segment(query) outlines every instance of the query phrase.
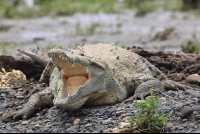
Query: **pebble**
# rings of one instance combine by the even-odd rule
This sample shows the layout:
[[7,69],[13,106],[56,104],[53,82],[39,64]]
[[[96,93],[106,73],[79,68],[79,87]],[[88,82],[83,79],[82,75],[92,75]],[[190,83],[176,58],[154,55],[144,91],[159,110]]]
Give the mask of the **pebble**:
[[67,133],[69,133],[74,131],[78,128],[76,126],[72,126],[64,131]]
[[10,104],[9,103],[5,103],[3,104],[1,104],[3,105],[0,107],[5,108],[9,107]]
[[4,97],[8,94],[5,93],[1,93],[1,96]]
[[197,83],[200,79],[200,75],[196,74],[191,74],[193,75],[189,75],[187,78],[187,81],[192,84]]
[[44,127],[38,124],[37,125],[36,123],[35,128],[39,129],[37,128],[41,128]]
[[28,124],[30,122],[28,121],[24,121],[23,120],[22,125]]
[[84,125],[84,127],[89,127],[93,125],[94,124],[89,123],[89,124]]
[[[109,106],[95,107],[90,107],[83,111],[79,110],[71,112],[67,112],[60,108],[56,108],[54,107],[48,108],[47,112],[38,116],[39,110],[31,117],[31,121],[27,119],[27,122],[23,121],[19,121],[13,124],[13,122],[2,124],[0,127],[0,132],[4,132],[9,133],[9,132],[40,133],[70,133],[75,132],[80,133],[80,132],[84,133],[89,132],[87,133],[100,132],[110,132],[115,129],[119,121],[121,115],[121,119],[132,115],[135,117],[139,114],[140,110],[135,109],[135,102],[133,102],[128,104],[120,103]],[[158,107],[161,112],[162,110],[165,116],[169,114],[171,115],[168,119],[168,127],[174,127],[173,130],[168,129],[164,130],[168,133],[171,132],[196,132],[199,128],[200,121],[199,120],[200,116],[199,112],[194,112],[193,115],[188,118],[184,119],[178,119],[177,115],[180,111],[184,105],[190,106],[191,104],[196,105],[198,98],[191,97],[191,94],[185,94],[181,91],[168,91],[164,93],[168,95],[170,94],[171,99],[168,100],[168,96],[165,96],[159,93],[157,97],[163,97],[157,101]],[[3,101],[1,101],[0,112],[0,117],[5,110],[5,109],[9,107],[9,110],[15,110],[22,109],[25,103],[21,101],[15,101],[11,103],[6,103]],[[194,117],[196,125],[191,124],[189,125],[186,123],[190,123],[190,117]],[[175,127],[175,122],[179,122],[177,121],[181,122],[181,125]],[[128,125],[129,123],[128,119],[121,124]],[[48,120],[52,120],[50,122],[38,123],[48,119]],[[67,121],[63,125],[59,125],[64,121]],[[136,102],[145,102],[140,100],[139,100]],[[101,127],[104,131],[99,131]],[[30,124],[34,122],[39,124]],[[185,126],[182,124],[186,124]],[[176,98],[176,100],[173,99]]]
[[24,99],[24,96],[16,96],[17,99]]
[[81,120],[78,118],[74,120],[73,125],[76,126],[80,124]]
[[26,133],[34,133],[34,131],[32,130],[27,130]]
[[23,91],[23,88],[19,88],[18,91]]
[[182,94],[179,94],[179,98],[182,100],[186,99],[185,98]]

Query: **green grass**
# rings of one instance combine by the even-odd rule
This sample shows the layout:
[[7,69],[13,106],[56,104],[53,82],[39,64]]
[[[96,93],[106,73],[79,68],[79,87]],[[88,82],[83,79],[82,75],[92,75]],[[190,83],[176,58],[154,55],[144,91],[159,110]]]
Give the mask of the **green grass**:
[[[136,16],[143,16],[150,12],[156,11],[157,10],[161,8],[167,10],[174,10],[193,9],[193,6],[188,8],[188,6],[181,1],[183,0],[122,0],[124,1],[116,0],[35,0],[35,5],[37,5],[33,8],[26,8],[22,0],[18,0],[20,1],[18,5],[19,6],[14,6],[14,0],[0,0],[0,18],[8,18],[15,19],[28,18],[32,18],[44,16],[51,16],[53,17],[65,15],[71,15],[78,12],[83,13],[96,13],[100,12],[111,13],[122,13],[124,10],[129,9],[137,9]],[[200,5],[200,1],[198,4],[195,4],[195,10],[199,10]]]
[[28,18],[44,16],[48,15],[52,16],[63,15],[71,15],[77,12],[86,13],[95,13],[99,12],[114,13],[119,13],[121,9],[120,9],[116,6],[117,0],[35,0],[35,4],[38,8],[31,9],[25,8],[21,8],[21,9],[18,7],[24,7],[24,5],[23,1],[20,1],[19,6],[14,8],[13,5],[13,0],[6,0],[2,1],[2,0],[0,2],[0,18],[24,18]]
[[0,53],[3,55],[9,54],[9,52],[11,52],[16,51],[14,52],[18,51],[16,49],[17,46],[21,46],[23,44],[13,43],[0,43]]
[[192,38],[193,39],[189,39],[184,42],[179,46],[181,46],[181,50],[186,53],[199,53],[200,51],[200,43],[198,39],[197,38],[195,33],[193,33]]
[[153,37],[152,41],[159,40],[159,41],[163,41],[167,39],[168,37],[175,29],[174,27],[168,27],[170,28],[165,28],[165,30],[161,32],[159,32]]

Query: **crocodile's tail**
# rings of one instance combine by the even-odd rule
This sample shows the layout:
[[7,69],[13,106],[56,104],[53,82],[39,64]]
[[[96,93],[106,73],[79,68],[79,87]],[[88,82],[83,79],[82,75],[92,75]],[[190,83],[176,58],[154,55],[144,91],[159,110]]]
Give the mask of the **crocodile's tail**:
[[45,49],[40,49],[38,46],[37,48],[33,48],[21,49],[17,49],[18,52],[19,50],[19,52],[28,56],[40,64],[44,67],[46,67],[49,61],[49,59],[47,54],[48,53],[43,50]]

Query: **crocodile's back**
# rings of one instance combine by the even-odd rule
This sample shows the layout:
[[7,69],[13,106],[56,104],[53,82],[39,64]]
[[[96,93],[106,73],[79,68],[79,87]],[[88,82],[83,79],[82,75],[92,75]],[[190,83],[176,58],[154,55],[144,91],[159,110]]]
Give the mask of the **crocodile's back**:
[[[146,65],[138,55],[127,50],[110,44],[99,44],[95,45],[86,45],[80,48],[83,50],[85,56],[91,57],[93,59],[100,59],[106,62],[108,66],[112,71],[115,76],[126,76],[130,73],[137,73],[142,74],[151,75],[151,73],[149,69]],[[125,73],[126,75],[124,75]]]

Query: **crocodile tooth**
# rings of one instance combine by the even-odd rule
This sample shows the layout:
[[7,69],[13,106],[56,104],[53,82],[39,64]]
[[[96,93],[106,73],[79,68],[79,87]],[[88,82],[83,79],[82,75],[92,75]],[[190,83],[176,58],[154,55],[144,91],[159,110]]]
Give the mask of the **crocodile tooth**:
[[73,62],[72,67],[74,67],[74,63]]
[[70,96],[69,92],[68,94],[68,98]]
[[89,71],[87,67],[86,71],[88,74]]
[[61,58],[61,55],[59,55],[59,58]]

